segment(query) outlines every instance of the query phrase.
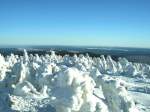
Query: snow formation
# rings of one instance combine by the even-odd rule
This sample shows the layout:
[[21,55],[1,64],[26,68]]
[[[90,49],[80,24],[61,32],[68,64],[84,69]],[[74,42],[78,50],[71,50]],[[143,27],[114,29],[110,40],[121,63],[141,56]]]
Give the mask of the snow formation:
[[12,54],[10,56],[4,57],[0,54],[0,111],[7,112],[8,111],[12,112],[16,111],[23,112],[40,112],[38,111],[47,112],[137,112],[139,111],[134,100],[128,92],[128,86],[127,82],[118,78],[112,76],[124,76],[138,78],[150,78],[150,66],[146,64],[132,63],[127,60],[123,58],[119,58],[118,62],[116,62],[109,56],[105,58],[103,55],[98,58],[93,58],[88,56],[80,55],[79,56],[75,55],[71,57],[67,55],[63,56],[55,55],[54,51],[51,52],[51,55],[47,54],[44,56],[35,55],[35,56],[26,54],[28,53],[24,49],[24,56],[19,56]]

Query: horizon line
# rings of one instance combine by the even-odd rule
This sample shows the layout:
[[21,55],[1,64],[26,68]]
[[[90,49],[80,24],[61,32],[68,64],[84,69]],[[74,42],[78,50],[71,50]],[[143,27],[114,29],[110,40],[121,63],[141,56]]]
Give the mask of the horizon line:
[[25,47],[49,47],[47,46],[52,47],[58,46],[59,47],[95,47],[93,48],[97,47],[101,47],[114,48],[133,48],[146,49],[150,49],[150,47],[140,47],[126,46],[111,46],[97,45],[41,45],[43,44],[39,45],[41,44],[37,45],[12,45],[8,44],[10,45],[0,45],[0,48],[12,48]]

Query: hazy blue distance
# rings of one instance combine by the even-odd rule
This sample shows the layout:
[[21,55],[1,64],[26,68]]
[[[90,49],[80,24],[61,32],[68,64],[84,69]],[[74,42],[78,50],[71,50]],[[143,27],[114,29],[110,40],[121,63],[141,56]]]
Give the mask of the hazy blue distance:
[[77,45],[106,46],[137,47],[145,47],[150,48],[150,0],[0,0],[0,45]]

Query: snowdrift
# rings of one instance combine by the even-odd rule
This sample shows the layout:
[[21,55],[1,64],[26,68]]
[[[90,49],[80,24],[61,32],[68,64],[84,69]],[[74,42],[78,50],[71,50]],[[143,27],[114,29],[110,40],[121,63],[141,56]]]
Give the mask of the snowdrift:
[[122,76],[134,78],[140,78],[144,79],[150,77],[150,66],[146,64],[134,63],[129,62],[124,58],[119,58],[119,62],[116,62],[109,56],[106,58],[102,56],[98,58],[92,58],[87,55],[86,56],[82,55],[70,57],[69,55],[62,56],[56,55],[54,51],[50,52],[52,53],[44,55],[46,56],[30,55],[30,57],[24,49],[24,56],[20,56],[12,54],[10,56],[4,57],[0,54],[0,112],[10,111],[11,112],[17,111],[22,112],[79,112],[138,112],[140,111],[132,97],[128,91],[129,84],[125,81],[114,76]]

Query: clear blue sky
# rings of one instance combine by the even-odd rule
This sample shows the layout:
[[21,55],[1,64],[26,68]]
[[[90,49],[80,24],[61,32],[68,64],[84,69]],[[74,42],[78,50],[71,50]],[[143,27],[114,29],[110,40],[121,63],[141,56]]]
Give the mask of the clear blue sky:
[[0,0],[0,45],[85,45],[104,46],[139,47],[145,47],[150,48],[150,0]]

